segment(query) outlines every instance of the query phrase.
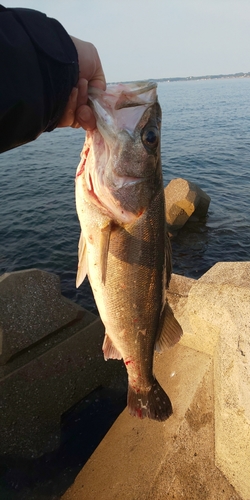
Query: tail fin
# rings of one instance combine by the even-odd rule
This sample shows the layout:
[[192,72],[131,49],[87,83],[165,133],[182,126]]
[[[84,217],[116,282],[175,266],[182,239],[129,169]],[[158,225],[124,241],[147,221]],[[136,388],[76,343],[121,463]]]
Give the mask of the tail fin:
[[136,393],[130,385],[128,391],[128,408],[131,415],[142,419],[146,417],[159,421],[163,421],[169,418],[173,412],[171,402],[168,396],[162,388],[156,379],[155,379],[150,390],[146,392],[142,392]]

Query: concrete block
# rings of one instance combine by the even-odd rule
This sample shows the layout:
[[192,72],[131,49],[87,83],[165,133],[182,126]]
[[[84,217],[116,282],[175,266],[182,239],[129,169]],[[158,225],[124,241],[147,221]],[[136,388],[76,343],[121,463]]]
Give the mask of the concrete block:
[[196,282],[196,280],[172,273],[169,289],[166,292],[166,296],[169,303],[174,312],[176,318],[182,327],[184,334],[180,342],[192,348],[193,331],[189,320],[189,316],[187,308],[187,303],[189,294],[192,287]]
[[127,380],[126,371],[123,364],[117,361],[110,363],[104,361],[102,350],[102,344],[104,336],[104,328],[100,320],[95,318],[91,313],[85,311],[81,321],[63,330],[57,338],[51,338],[18,357],[0,369],[0,445],[1,455],[11,455],[29,459],[38,457],[57,448],[60,442],[60,423],[61,415],[86,396],[97,387],[101,385],[111,387],[120,381]]
[[174,232],[182,228],[192,214],[198,218],[206,216],[211,199],[200,187],[193,183],[181,178],[177,178],[170,181],[170,182],[165,189],[166,213],[167,224],[170,232]]
[[18,456],[29,459],[38,457],[57,448],[60,441],[60,423],[61,415],[101,384],[111,386],[113,378],[117,381],[127,379],[125,367],[120,362],[106,363],[103,358],[102,349],[104,329],[100,319],[62,296],[59,279],[56,275],[33,269],[4,275],[0,277],[0,332],[1,346],[0,387],[0,445],[1,455]]
[[194,284],[190,290],[186,306],[186,310],[191,328],[188,333],[183,336],[182,343],[213,356],[215,368],[214,375],[215,405],[215,443],[216,463],[236,489],[245,500],[250,499],[250,386],[250,262],[222,262],[217,264],[212,268]]
[[233,500],[240,500],[240,497],[215,465],[214,460],[213,376],[213,363],[211,357],[183,346],[178,345],[167,352],[156,356],[155,365],[156,376],[173,401],[174,413],[164,424],[146,419],[142,421],[129,415],[127,409],[121,414],[80,473],[72,486],[63,496],[62,500],[92,500],[96,497],[100,500],[158,500],[162,499],[211,500],[222,498]]
[[109,499],[156,500],[164,499],[211,500],[224,498],[228,500],[250,500],[250,305],[250,262],[229,262],[217,264],[198,280],[190,280],[184,277],[173,275],[167,295],[169,302],[184,330],[184,334],[179,344],[161,356],[156,356],[155,367],[156,376],[172,399],[175,414],[164,424],[147,420],[143,421],[131,420],[126,410],[119,418],[63,498],[67,500],[90,499],[97,497],[101,500]]
[[61,294],[59,277],[54,274],[36,269],[3,274],[0,278],[0,365],[4,364],[13,356],[61,328],[75,320],[79,312],[79,308],[73,303],[64,298]]
[[171,295],[176,295],[184,297],[188,297],[190,291],[192,286],[196,283],[197,280],[173,273],[172,273],[168,291]]

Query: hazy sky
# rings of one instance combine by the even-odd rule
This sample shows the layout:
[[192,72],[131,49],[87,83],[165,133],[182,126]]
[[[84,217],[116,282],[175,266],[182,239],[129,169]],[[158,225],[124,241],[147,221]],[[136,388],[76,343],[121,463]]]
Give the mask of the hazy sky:
[[60,21],[70,34],[93,43],[98,49],[108,81],[121,81],[180,76],[196,76],[223,73],[250,72],[250,0],[32,0],[0,0],[5,7],[19,6],[37,9]]

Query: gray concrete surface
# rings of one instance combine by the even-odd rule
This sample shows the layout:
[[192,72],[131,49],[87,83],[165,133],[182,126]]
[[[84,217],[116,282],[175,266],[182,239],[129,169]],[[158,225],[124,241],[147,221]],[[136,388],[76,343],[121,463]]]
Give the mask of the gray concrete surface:
[[6,273],[0,276],[0,365],[4,364],[14,355],[37,342],[76,319],[79,312],[78,306],[64,298],[61,294],[59,277],[54,274],[36,269],[31,269],[10,273]]

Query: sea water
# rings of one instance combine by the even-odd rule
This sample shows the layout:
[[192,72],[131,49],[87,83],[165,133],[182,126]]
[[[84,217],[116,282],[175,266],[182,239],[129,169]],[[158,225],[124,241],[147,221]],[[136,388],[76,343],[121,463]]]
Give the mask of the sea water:
[[[186,225],[172,241],[174,272],[190,277],[198,278],[218,261],[250,261],[250,205],[249,201],[250,181],[250,78],[237,79],[206,80],[178,82],[163,82],[158,84],[158,94],[163,113],[162,124],[162,161],[164,185],[174,178],[181,177],[198,184],[212,199],[206,220]],[[0,155],[0,273],[36,267],[59,275],[63,294],[89,310],[96,312],[95,303],[87,281],[77,290],[75,286],[77,263],[77,251],[80,229],[75,207],[74,186],[75,173],[84,139],[83,131],[66,128],[43,134],[34,142]]]

